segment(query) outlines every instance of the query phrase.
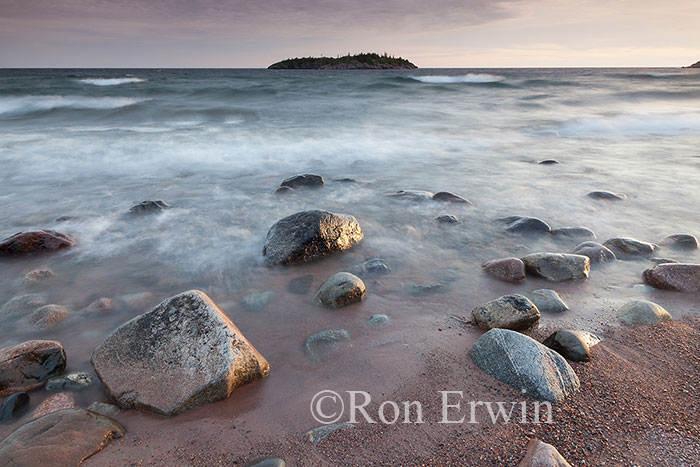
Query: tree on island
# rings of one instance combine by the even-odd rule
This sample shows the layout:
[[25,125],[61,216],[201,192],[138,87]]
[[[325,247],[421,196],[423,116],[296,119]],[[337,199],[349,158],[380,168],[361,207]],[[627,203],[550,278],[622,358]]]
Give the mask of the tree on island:
[[305,57],[288,59],[275,63],[268,67],[270,69],[415,69],[418,67],[406,59],[392,55],[385,52],[381,55],[376,53],[362,53],[353,55],[349,53],[345,56],[327,57],[322,56],[318,57]]

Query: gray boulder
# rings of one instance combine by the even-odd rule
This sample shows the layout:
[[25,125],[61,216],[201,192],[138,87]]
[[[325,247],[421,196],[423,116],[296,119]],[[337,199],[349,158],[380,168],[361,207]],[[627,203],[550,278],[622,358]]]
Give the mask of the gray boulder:
[[569,310],[569,308],[556,291],[549,289],[539,289],[523,293],[523,295],[530,299],[533,302],[540,312],[545,313],[561,313]]
[[107,393],[120,407],[142,409],[165,415],[173,415],[200,405],[229,397],[234,388],[266,376],[269,372],[269,364],[209,297],[201,291],[191,290],[167,299],[150,311],[136,317],[119,327],[98,346],[92,356],[92,364]]
[[572,254],[544,253],[533,253],[522,258],[528,272],[550,281],[557,282],[585,279],[588,277],[590,269],[590,260],[587,256]]
[[442,216],[438,216],[435,220],[438,224],[451,225],[460,224],[461,222],[456,216],[452,215],[440,215]]
[[281,187],[288,187],[293,189],[304,188],[315,188],[320,187],[324,185],[324,180],[322,176],[311,174],[299,174],[286,179],[281,182]]
[[582,226],[576,227],[567,227],[555,229],[554,228],[551,232],[552,235],[558,238],[565,239],[571,239],[586,240],[584,239],[595,240],[597,235],[590,229]]
[[318,259],[331,254],[349,249],[361,241],[363,237],[362,229],[354,217],[320,210],[299,212],[284,218],[274,224],[268,233],[263,250],[266,265],[291,264],[300,263]]
[[479,338],[471,350],[471,358],[478,368],[496,379],[517,389],[525,389],[530,397],[556,403],[579,390],[580,384],[577,375],[562,356],[527,336],[514,331],[503,329],[491,329]]
[[66,366],[66,354],[64,348],[58,341],[33,340],[11,347],[0,349],[0,398],[4,397],[15,392],[26,391],[41,386],[47,379],[64,371]]
[[525,266],[521,259],[510,257],[512,258],[507,258],[492,260],[486,262],[482,264],[482,267],[486,273],[497,279],[508,282],[518,282],[523,280],[526,278],[525,271]]
[[658,322],[671,320],[672,318],[669,312],[659,305],[649,301],[632,301],[622,306],[617,312],[617,317],[619,321],[625,324],[640,324],[645,325],[650,324],[654,324]]
[[700,264],[678,263],[666,263],[659,264],[652,268],[645,270],[643,274],[644,281],[651,286],[660,289],[677,291],[682,292],[700,292]]
[[512,220],[507,222],[506,231],[508,232],[529,235],[547,233],[551,232],[551,227],[541,219],[532,217],[528,217],[512,216],[514,217],[504,218],[503,221]]
[[605,246],[599,243],[591,241],[587,241],[579,244],[571,252],[572,254],[583,255],[589,257],[591,263],[600,263],[612,261],[616,259],[615,253]]
[[471,201],[464,198],[453,193],[449,192],[442,191],[434,194],[432,198],[433,200],[440,201],[455,203],[459,204],[472,205]]
[[538,322],[540,318],[540,312],[534,304],[526,297],[522,295],[514,294],[516,295],[506,295],[475,308],[472,311],[472,319],[475,324],[482,329],[488,330],[494,328],[500,328],[518,330],[528,329]]
[[370,258],[363,262],[352,267],[350,271],[354,274],[360,277],[369,277],[389,274],[392,270],[390,266],[381,258],[376,257],[374,258]]
[[366,290],[364,282],[358,277],[348,272],[339,272],[332,276],[322,284],[316,294],[315,299],[318,303],[330,308],[338,308],[361,301],[366,297]]
[[311,361],[315,363],[320,363],[326,361],[333,353],[339,349],[341,345],[350,339],[351,335],[349,331],[345,329],[326,329],[307,338],[304,348],[306,354]]
[[699,245],[698,240],[694,235],[688,234],[675,234],[664,237],[659,244],[666,246],[676,249],[685,249],[689,250],[698,249]]
[[601,191],[596,191],[590,192],[587,196],[593,199],[599,200],[610,201],[622,201],[627,199],[627,196],[623,193],[614,193],[614,192],[599,190]]
[[580,362],[586,362],[591,361],[590,348],[600,342],[600,338],[587,332],[572,330],[560,330],[550,335],[542,344],[546,346],[560,354],[568,360]]
[[631,259],[637,257],[649,257],[657,248],[657,246],[651,243],[637,240],[632,238],[624,237],[618,237],[607,240],[603,245],[613,251],[618,259]]

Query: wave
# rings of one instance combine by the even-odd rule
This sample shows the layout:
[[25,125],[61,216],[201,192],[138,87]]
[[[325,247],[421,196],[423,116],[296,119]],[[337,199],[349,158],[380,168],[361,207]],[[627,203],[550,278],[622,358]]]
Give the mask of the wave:
[[684,113],[682,114],[658,114],[654,115],[628,114],[621,114],[616,116],[604,118],[586,118],[570,120],[564,123],[558,132],[561,136],[580,137],[612,137],[647,136],[651,135],[660,136],[676,135],[700,131],[700,114],[694,113]]
[[99,86],[109,86],[125,84],[143,82],[146,80],[140,78],[134,77],[124,77],[122,78],[87,78],[77,80],[81,83]]
[[425,83],[436,84],[470,83],[476,84],[502,82],[505,78],[501,76],[486,74],[470,74],[458,76],[437,75],[417,76],[410,77],[410,79]]
[[57,109],[100,110],[107,110],[130,106],[147,100],[143,99],[124,97],[91,97],[69,96],[23,96],[19,97],[0,97],[0,117],[5,116],[13,116]]

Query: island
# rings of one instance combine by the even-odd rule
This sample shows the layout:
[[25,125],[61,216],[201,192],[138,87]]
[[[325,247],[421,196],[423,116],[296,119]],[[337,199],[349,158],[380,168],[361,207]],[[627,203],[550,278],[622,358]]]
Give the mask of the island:
[[695,63],[694,64],[687,67],[688,68],[700,68],[700,61],[699,61]]
[[345,70],[380,69],[417,69],[418,67],[404,58],[391,56],[386,53],[381,55],[376,53],[361,53],[361,54],[332,57],[308,57],[288,59],[270,65],[267,69],[312,69]]

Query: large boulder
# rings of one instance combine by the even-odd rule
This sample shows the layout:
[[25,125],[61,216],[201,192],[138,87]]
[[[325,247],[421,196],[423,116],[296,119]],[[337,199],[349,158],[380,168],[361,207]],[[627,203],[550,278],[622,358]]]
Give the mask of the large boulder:
[[0,458],[4,467],[21,467],[42,465],[69,466],[76,466],[108,445],[113,438],[119,438],[125,434],[125,428],[114,420],[99,414],[82,409],[69,409],[54,412],[32,421],[20,427],[0,442]]
[[660,289],[684,292],[700,292],[700,264],[678,263],[663,263],[644,271],[643,276],[645,282],[651,286]]
[[600,338],[587,332],[572,330],[560,330],[550,335],[542,344],[546,346],[560,354],[564,357],[572,361],[583,362],[591,361],[590,348],[600,342]]
[[472,320],[479,327],[486,330],[494,328],[500,328],[518,330],[528,329],[538,322],[540,318],[540,313],[536,306],[526,297],[522,295],[514,294],[516,295],[506,295],[475,308],[472,311]]
[[363,237],[362,229],[354,217],[320,210],[312,210],[297,213],[284,218],[274,224],[268,233],[263,250],[263,255],[267,265],[290,264],[306,262],[349,249],[361,241]]
[[319,303],[330,308],[340,308],[363,300],[366,295],[366,288],[364,283],[359,277],[347,272],[340,272],[335,274],[325,281],[320,287],[315,296],[315,300]]
[[58,341],[33,340],[11,347],[0,349],[0,398],[16,392],[29,390],[41,386],[47,379],[64,371],[66,366],[66,354],[64,348]]
[[523,293],[523,295],[530,299],[542,313],[561,313],[569,310],[570,309],[556,291],[549,289],[539,289]]
[[604,244],[606,247],[613,251],[618,259],[632,259],[636,257],[649,257],[657,248],[657,246],[651,243],[637,240],[632,238],[624,237],[617,237],[607,240]]
[[518,465],[518,467],[572,467],[560,454],[554,446],[543,442],[537,439],[532,439],[528,442],[527,451],[525,456]]
[[269,372],[269,364],[211,299],[201,291],[191,290],[167,299],[150,311],[134,318],[119,327],[98,346],[92,356],[92,364],[108,395],[121,407],[142,409],[165,415],[173,415],[203,404],[227,398],[236,387],[266,376]]
[[659,305],[649,301],[642,300],[629,302],[622,306],[617,312],[617,317],[620,322],[627,324],[643,324],[641,325],[654,324],[663,321],[670,321],[672,317],[669,312]]
[[47,252],[75,246],[76,242],[69,236],[52,230],[38,230],[40,231],[20,232],[0,242],[0,257],[5,256],[24,256],[36,253]]
[[580,243],[570,251],[573,254],[588,256],[592,263],[600,263],[612,261],[616,259],[615,253],[604,245],[593,241],[588,241]]
[[315,188],[320,187],[324,185],[324,181],[323,177],[318,175],[312,174],[299,174],[286,179],[281,182],[280,187],[288,187],[292,189],[305,188]]
[[493,277],[500,280],[508,282],[518,282],[525,279],[525,264],[518,258],[510,257],[512,258],[507,258],[492,260],[486,262],[482,264],[484,271]]
[[471,358],[478,368],[494,378],[519,390],[524,389],[530,397],[551,402],[558,402],[579,390],[580,382],[574,371],[562,356],[529,337],[512,330],[500,329],[491,329],[479,338],[471,350]]
[[661,245],[666,246],[677,249],[685,249],[689,250],[698,249],[699,245],[698,240],[694,235],[690,234],[672,234],[674,235],[669,235],[663,238],[660,243]]
[[590,260],[587,256],[572,254],[544,253],[533,253],[522,258],[528,272],[550,281],[557,282],[584,279],[588,277],[590,270]]

